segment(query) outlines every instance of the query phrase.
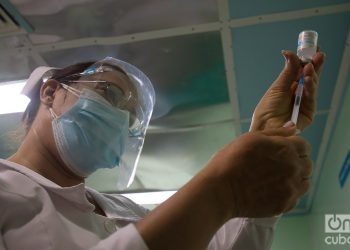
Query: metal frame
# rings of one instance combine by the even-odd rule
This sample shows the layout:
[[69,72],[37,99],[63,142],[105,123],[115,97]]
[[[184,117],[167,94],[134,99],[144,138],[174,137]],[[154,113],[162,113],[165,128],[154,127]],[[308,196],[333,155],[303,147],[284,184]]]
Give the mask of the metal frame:
[[230,16],[229,11],[229,0],[218,0],[218,5],[219,19],[222,26],[220,30],[221,37],[223,50],[223,53],[225,68],[227,85],[233,114],[235,131],[236,135],[241,135],[242,131],[240,120],[240,113],[237,86],[236,81],[236,77],[234,63],[234,54],[232,46],[232,38],[231,29],[229,25]]
[[272,14],[262,15],[244,18],[236,19],[232,19],[230,22],[230,27],[234,28],[246,26],[279,21],[284,21],[293,20],[312,17],[315,16],[319,16],[332,14],[346,12],[350,11],[350,3],[346,3],[348,4],[343,4],[333,5],[322,7],[318,7],[300,10],[294,11],[289,11],[276,13]]
[[33,32],[33,28],[18,11],[9,0],[0,0],[0,4],[8,11],[12,18],[14,18],[16,22],[17,22],[19,26],[18,30],[16,33],[17,35],[17,32],[21,33],[29,32]]
[[219,16],[220,21],[195,25],[184,26],[173,28],[156,30],[152,31],[135,33],[120,36],[102,37],[96,37],[77,39],[47,44],[34,45],[30,47],[14,49],[7,51],[11,53],[26,53],[26,50],[31,49],[35,47],[38,52],[43,52],[88,46],[97,45],[115,45],[162,38],[185,35],[215,31],[220,31],[226,28],[235,28],[264,23],[291,20],[310,17],[346,12],[350,12],[350,4],[344,4],[332,5],[324,7],[318,7],[295,11],[289,11],[272,14],[251,17],[236,19],[230,19],[228,11],[228,0],[218,0]]
[[41,52],[73,48],[95,45],[117,45],[136,42],[170,37],[177,36],[193,34],[214,31],[218,31],[221,26],[219,22],[212,22],[214,23],[209,23],[197,25],[187,26],[165,29],[143,32],[117,36],[107,37],[97,37],[77,39],[68,41],[64,41],[50,44],[38,45],[34,46]]

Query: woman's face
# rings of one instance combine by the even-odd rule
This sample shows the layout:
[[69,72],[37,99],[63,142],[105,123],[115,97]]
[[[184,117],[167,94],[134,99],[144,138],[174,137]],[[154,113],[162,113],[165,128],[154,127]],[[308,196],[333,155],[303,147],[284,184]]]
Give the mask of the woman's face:
[[[41,141],[51,154],[55,155],[57,159],[60,159],[54,139],[52,127],[51,123],[53,118],[50,114],[49,109],[50,107],[56,115],[59,116],[68,111],[77,101],[79,97],[68,91],[60,85],[60,83],[54,80],[48,80],[43,86],[41,90],[41,105],[38,112],[34,126],[34,131],[41,137]],[[85,88],[89,88],[102,96],[105,94],[104,85],[92,84],[88,82],[84,82],[84,80],[97,81],[104,81],[121,91],[118,93],[129,93],[131,96],[125,104],[123,108],[131,113],[135,113],[137,102],[137,93],[136,88],[128,77],[123,73],[116,71],[111,71],[109,72],[98,73],[79,79],[79,83],[65,83],[73,88],[81,91]],[[70,173],[69,169],[64,167],[66,173]],[[53,101],[48,102],[44,101],[49,99]],[[60,165],[64,165],[62,161]]]

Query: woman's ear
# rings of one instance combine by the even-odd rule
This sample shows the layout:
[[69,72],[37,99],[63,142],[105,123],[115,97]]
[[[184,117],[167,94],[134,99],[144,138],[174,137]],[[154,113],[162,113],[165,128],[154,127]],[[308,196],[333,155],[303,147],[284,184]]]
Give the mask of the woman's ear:
[[47,81],[41,86],[40,93],[40,99],[43,104],[49,106],[51,108],[55,97],[56,91],[60,88],[60,84],[55,80],[53,79],[51,79]]

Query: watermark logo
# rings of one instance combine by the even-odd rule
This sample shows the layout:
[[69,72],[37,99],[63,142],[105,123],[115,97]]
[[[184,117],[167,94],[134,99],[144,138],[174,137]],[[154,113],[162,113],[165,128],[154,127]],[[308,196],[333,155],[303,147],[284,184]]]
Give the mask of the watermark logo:
[[325,217],[325,233],[327,233],[327,236],[325,238],[325,243],[328,245],[349,245],[350,247],[350,214],[326,214]]
[[325,217],[325,232],[328,233],[350,233],[350,214],[326,214]]

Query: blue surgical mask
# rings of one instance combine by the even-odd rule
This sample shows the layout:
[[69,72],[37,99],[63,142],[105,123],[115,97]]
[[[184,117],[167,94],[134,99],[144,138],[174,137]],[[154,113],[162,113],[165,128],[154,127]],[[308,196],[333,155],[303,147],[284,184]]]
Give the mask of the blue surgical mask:
[[59,116],[55,115],[52,109],[49,109],[53,118],[52,123],[54,138],[60,157],[70,170],[79,176],[86,177],[98,169],[103,168],[112,168],[119,165],[121,157],[124,152],[126,142],[128,138],[129,120],[129,112],[115,108],[106,101],[103,97],[91,90],[87,89],[83,89],[80,93],[78,101],[66,112]]

